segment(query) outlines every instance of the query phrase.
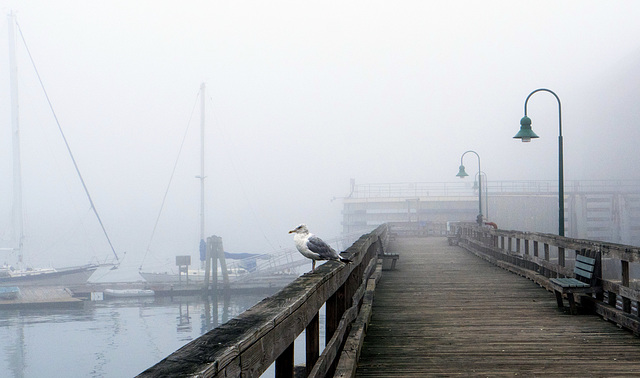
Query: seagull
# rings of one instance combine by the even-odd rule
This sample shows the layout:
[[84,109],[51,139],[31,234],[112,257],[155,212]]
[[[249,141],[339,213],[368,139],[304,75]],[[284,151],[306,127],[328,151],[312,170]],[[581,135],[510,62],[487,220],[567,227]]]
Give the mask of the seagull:
[[312,272],[314,272],[316,260],[338,260],[348,264],[351,260],[341,257],[334,249],[321,239],[310,232],[305,224],[302,224],[297,227],[288,233],[294,233],[294,240],[297,250],[304,256],[312,260]]

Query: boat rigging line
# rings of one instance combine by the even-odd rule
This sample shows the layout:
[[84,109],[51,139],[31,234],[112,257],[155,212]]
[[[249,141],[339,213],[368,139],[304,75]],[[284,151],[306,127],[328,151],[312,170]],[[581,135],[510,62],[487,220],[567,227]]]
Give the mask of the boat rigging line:
[[176,170],[184,145],[189,128],[198,102],[198,98],[200,97],[200,91],[198,91],[191,114],[187,123],[176,159],[163,197],[159,212],[154,225],[146,250],[138,270],[142,270],[142,266],[150,250],[151,244],[155,234],[165,203],[169,190],[175,174]]
[[[233,158],[233,154],[226,154],[225,156],[227,157],[235,174],[243,196],[250,210],[256,221],[255,225],[262,235],[264,239],[271,248],[273,252],[279,252],[267,236],[261,223],[262,217],[259,217],[248,195],[243,181],[237,165]],[[214,122],[219,126],[220,134],[222,138],[230,139],[227,135],[227,131],[225,128],[223,123],[219,122],[216,116],[216,113],[213,113]],[[210,95],[208,99],[213,108],[213,99]],[[279,245],[280,250],[284,248]],[[244,177],[248,177],[248,175],[244,175]],[[269,224],[271,223],[267,222],[265,223]]]
[[33,67],[50,109],[59,131],[65,144],[67,150],[89,201],[91,207],[96,216],[99,223],[111,249],[116,259],[116,263],[112,269],[116,269],[119,265],[120,261],[97,210],[91,197],[82,175],[80,171],[65,135],[62,129],[59,121],[44,85],[34,61],[19,24],[15,21],[19,33]]

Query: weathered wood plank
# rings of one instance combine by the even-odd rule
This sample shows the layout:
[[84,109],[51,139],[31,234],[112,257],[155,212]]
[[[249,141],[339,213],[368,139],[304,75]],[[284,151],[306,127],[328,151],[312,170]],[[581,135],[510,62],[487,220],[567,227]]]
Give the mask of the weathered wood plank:
[[[350,325],[356,318],[360,307],[360,302],[365,296],[368,290],[375,290],[375,285],[371,289],[369,281],[377,282],[382,270],[382,259],[378,259],[372,258],[363,274],[363,282],[353,296],[352,301],[353,305],[344,313],[336,330],[332,335],[318,361],[309,374],[309,377],[323,377],[327,375],[331,364],[337,356],[342,344],[343,340],[347,337],[346,333]],[[351,361],[353,369],[355,370],[357,360]],[[371,311],[369,303],[368,310]],[[366,306],[363,303],[362,307]]]
[[360,352],[366,335],[366,330],[371,318],[374,295],[376,284],[376,278],[370,278],[367,283],[367,288],[361,309],[356,320],[353,325],[351,331],[342,351],[334,376],[335,377],[349,378],[354,376],[357,368],[357,362],[360,356]]
[[314,367],[309,374],[309,378],[317,378],[326,376],[331,364],[337,355],[345,337],[347,337],[346,332],[351,323],[356,319],[357,313],[357,307],[350,307],[344,314],[339,324],[333,337],[330,339]]

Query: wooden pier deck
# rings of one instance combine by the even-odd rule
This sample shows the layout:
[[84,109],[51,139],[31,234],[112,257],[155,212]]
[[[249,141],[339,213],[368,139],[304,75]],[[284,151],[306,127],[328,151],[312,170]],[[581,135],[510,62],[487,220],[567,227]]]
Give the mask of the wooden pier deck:
[[376,289],[372,315],[356,372],[357,377],[492,376],[640,376],[640,338],[595,315],[570,316],[558,309],[554,295],[527,279],[501,269],[456,246],[449,246],[446,238],[400,238],[390,244],[388,252],[400,254],[396,270],[385,272]]

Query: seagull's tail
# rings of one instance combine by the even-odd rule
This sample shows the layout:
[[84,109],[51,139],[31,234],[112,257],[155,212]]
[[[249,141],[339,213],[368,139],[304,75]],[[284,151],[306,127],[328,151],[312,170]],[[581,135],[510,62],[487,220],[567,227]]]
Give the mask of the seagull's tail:
[[346,258],[340,257],[339,256],[340,260],[341,261],[345,263],[350,263],[353,261],[351,260]]

